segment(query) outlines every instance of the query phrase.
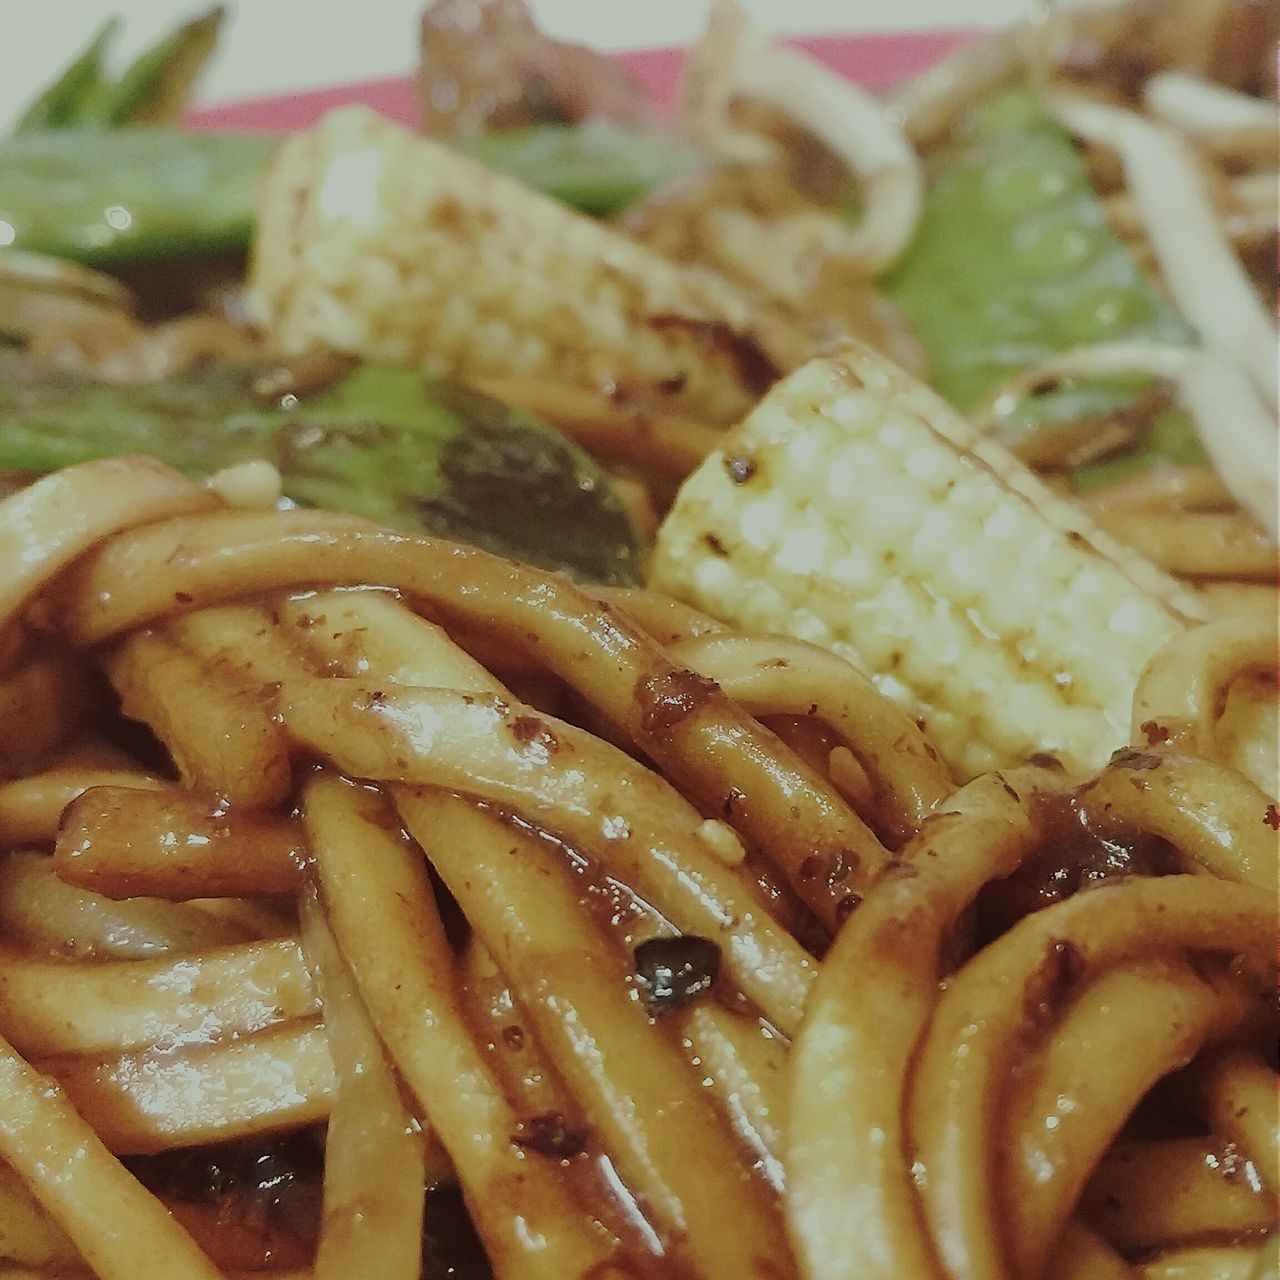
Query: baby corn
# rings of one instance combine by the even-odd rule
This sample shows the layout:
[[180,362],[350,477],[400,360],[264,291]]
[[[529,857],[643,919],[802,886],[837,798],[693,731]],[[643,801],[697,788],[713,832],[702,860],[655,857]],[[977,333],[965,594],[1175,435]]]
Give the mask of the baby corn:
[[955,771],[966,777],[1047,751],[1074,770],[1093,770],[1128,739],[1131,700],[1138,675],[1156,650],[1198,612],[1199,604],[1160,571],[1098,530],[1075,508],[1055,496],[999,445],[983,438],[935,394],[868,349],[851,346],[835,356],[813,361],[778,385],[687,481],[660,533],[653,571],[656,586],[747,630],[785,632],[845,655],[918,718]]
[[810,354],[803,324],[755,304],[749,295],[711,273],[674,264],[615,229],[593,220],[438,143],[420,138],[360,107],[334,111],[313,131],[286,142],[266,179],[252,277],[252,308],[286,355],[323,347],[471,378],[548,378],[584,385],[656,390],[696,417],[713,422],[730,422],[747,410],[774,379]]

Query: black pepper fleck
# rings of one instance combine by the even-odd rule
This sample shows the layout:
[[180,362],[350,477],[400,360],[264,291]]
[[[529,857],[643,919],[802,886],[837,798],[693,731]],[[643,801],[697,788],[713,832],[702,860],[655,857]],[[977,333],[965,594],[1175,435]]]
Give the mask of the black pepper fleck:
[[685,934],[676,936],[652,939],[638,945],[634,952],[635,971],[647,995],[651,1013],[658,1016],[680,1009],[711,990],[718,975],[721,958],[719,946],[709,939],[697,935]]
[[562,1160],[570,1159],[580,1153],[586,1145],[587,1131],[571,1127],[560,1112],[549,1112],[522,1120],[519,1130],[510,1138],[513,1145],[547,1156]]
[[1158,769],[1162,763],[1161,757],[1155,754],[1139,752],[1126,748],[1122,748],[1111,756],[1110,765],[1137,771]]

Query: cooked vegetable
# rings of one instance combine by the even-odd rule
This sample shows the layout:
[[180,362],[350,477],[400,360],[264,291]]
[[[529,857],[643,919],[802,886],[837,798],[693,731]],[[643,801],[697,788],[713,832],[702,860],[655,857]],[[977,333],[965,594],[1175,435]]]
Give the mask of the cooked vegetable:
[[[679,264],[699,263],[758,295],[804,314],[810,324],[829,332],[850,335],[870,343],[908,370],[924,377],[929,363],[910,325],[871,278],[851,236],[844,205],[816,198],[796,186],[794,152],[769,159],[708,164],[629,207],[619,224],[632,236]],[[844,186],[844,174],[834,180]]]
[[[255,220],[255,193],[274,140],[264,135],[173,134],[161,129],[101,133],[83,120],[68,120],[51,129],[30,128],[0,143],[0,167],[6,178],[0,190],[0,220],[13,228],[4,241],[29,249],[105,266],[159,257],[242,250],[248,246]],[[700,153],[672,137],[603,125],[547,126],[483,134],[454,144],[486,165],[584,212],[601,215],[615,212],[696,166]]]
[[176,124],[181,118],[195,80],[215,49],[226,13],[220,5],[184,24],[141,53],[117,80],[108,78],[103,58],[120,25],[115,18],[104,24],[87,47],[19,118],[12,137],[0,141],[0,244],[101,265],[114,265],[159,257],[196,255],[246,249],[252,228],[257,184],[272,142],[264,137],[178,135],[158,128],[134,131],[122,126]]
[[1187,466],[1201,465],[1207,461],[1207,455],[1196,433],[1194,424],[1184,411],[1168,410],[1156,415],[1141,445],[1136,448],[1076,469],[1074,473],[1074,484],[1077,491],[1084,493],[1128,476],[1140,474],[1153,466],[1165,463]]
[[872,674],[880,688],[916,714],[949,763],[966,776],[1049,751],[1074,770],[1097,767],[1128,738],[1131,691],[1145,663],[1197,608],[1171,580],[1094,528],[1080,512],[1057,498],[997,445],[988,442],[934,394],[867,349],[848,348],[840,357],[815,361],[779,385],[687,482],[660,533],[653,574],[657,586],[752,631],[780,630],[833,649]]
[[82,122],[92,109],[92,105],[105,84],[103,62],[104,54],[120,26],[119,17],[113,17],[104,22],[84,49],[52,84],[42,91],[20,116],[14,127],[15,132],[73,126]]
[[627,126],[649,127],[657,122],[657,112],[647,89],[613,57],[582,45],[558,40],[540,30],[526,0],[433,0],[422,13],[417,85],[423,131],[437,137],[465,138],[491,130],[549,123],[610,122]]
[[728,421],[746,410],[781,371],[808,353],[804,332],[716,277],[668,261],[611,228],[592,221],[442,145],[418,138],[360,107],[333,111],[315,131],[288,140],[266,179],[251,284],[256,317],[286,354],[326,347],[368,358],[417,364],[469,378],[545,377],[582,385],[652,391],[708,421]]
[[1186,467],[1212,461],[1227,493],[1251,514],[1263,531],[1274,529],[1278,502],[1277,476],[1266,460],[1275,452],[1276,418],[1258,393],[1244,367],[1210,350],[1117,342],[1067,352],[1027,368],[1002,385],[995,403],[1021,395],[1041,384],[1067,379],[1147,376],[1164,380],[1185,413],[1158,412],[1139,446],[1122,455],[1079,466],[1074,475],[1076,489],[1082,492],[1150,469],[1155,461],[1167,462]]
[[412,371],[378,366],[361,366],[321,393],[302,399],[289,395],[272,407],[254,397],[246,371],[222,370],[191,378],[133,386],[98,383],[6,357],[0,361],[0,470],[43,472],[81,461],[120,454],[150,454],[193,475],[206,475],[247,459],[269,459],[283,474],[285,494],[295,501],[363,514],[393,527],[440,532],[597,582],[632,582],[638,573],[639,545],[619,499],[588,457],[537,419],[463,388],[428,384]]
[[[1125,339],[1186,344],[1190,329],[1153,289],[1109,227],[1088,176],[1067,135],[1042,110],[1027,89],[1007,89],[975,113],[965,136],[938,160],[932,173],[922,224],[916,240],[887,281],[888,291],[915,326],[931,357],[934,387],[946,398],[966,410],[1011,373],[1063,349]],[[1055,408],[1052,396],[1038,399],[1037,420],[1071,413],[1071,406]],[[1107,407],[1114,408],[1133,395],[1131,384],[1117,388]]]
[[584,212],[600,215],[612,214],[696,167],[700,153],[670,134],[637,131],[609,124],[562,125],[549,124],[516,129],[492,131],[455,141],[453,145],[496,170]]
[[104,90],[97,117],[106,125],[176,123],[181,117],[194,82],[216,47],[226,11],[218,6],[181,26],[138,57],[115,84]]
[[21,248],[99,265],[111,265],[165,256],[187,256],[246,249],[253,228],[257,184],[274,140],[264,135],[197,135],[150,128],[106,131],[88,129],[32,131],[0,140],[0,241]]
[[109,80],[104,69],[104,55],[119,29],[119,19],[108,19],[84,50],[49,88],[42,92],[20,117],[15,130],[19,132],[52,128],[113,128],[130,124],[176,123],[180,119],[194,81],[216,47],[226,11],[219,6],[182,25],[139,55],[116,81]]

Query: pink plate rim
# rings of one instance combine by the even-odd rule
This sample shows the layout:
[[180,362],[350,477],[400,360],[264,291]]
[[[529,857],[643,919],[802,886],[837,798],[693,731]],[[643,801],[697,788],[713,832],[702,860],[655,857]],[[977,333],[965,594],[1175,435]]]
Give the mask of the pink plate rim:
[[[413,124],[417,116],[412,76],[401,76],[298,91],[206,107],[188,114],[187,125],[200,130],[251,130],[279,132],[310,127],[332,108],[359,102],[405,124]],[[811,53],[828,66],[871,89],[882,90],[929,68],[955,49],[972,42],[982,33],[972,28],[947,28],[927,31],[821,35],[797,39],[793,43]],[[635,74],[660,105],[669,106],[673,99],[682,53],[673,47],[628,51],[617,55],[620,62]]]

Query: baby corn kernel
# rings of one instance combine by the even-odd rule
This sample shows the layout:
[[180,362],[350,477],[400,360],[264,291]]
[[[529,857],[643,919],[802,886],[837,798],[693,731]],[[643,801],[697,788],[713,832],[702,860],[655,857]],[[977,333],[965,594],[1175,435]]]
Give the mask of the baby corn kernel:
[[265,179],[249,296],[254,316],[286,355],[322,348],[468,378],[545,378],[578,385],[654,391],[693,416],[715,424],[734,421],[777,376],[808,358],[813,343],[802,322],[763,305],[713,273],[673,263],[615,228],[586,216],[435,141],[421,138],[361,107],[332,111],[315,130],[286,140]]
[[849,346],[836,355],[812,361],[777,385],[686,482],[660,532],[652,574],[655,586],[747,631],[785,633],[823,646],[848,658],[918,718],[955,771],[964,777],[1050,752],[1073,770],[1093,770],[1128,739],[1131,700],[1137,677],[1155,651],[1199,612],[1197,602],[1152,565],[1114,542],[927,388],[863,346]]

